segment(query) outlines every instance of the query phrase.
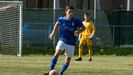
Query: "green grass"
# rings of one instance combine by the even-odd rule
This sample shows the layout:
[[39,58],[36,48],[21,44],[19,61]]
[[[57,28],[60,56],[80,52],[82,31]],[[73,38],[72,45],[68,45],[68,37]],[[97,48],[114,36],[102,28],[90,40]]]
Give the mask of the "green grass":
[[[93,54],[96,55],[109,55],[124,56],[133,55],[133,48],[111,48],[107,47],[103,48],[95,47],[93,49]],[[32,55],[30,54],[35,55],[44,55],[49,54],[50,55],[54,53],[55,49],[55,48],[51,46],[46,46],[48,47],[24,47],[23,50],[23,55]],[[84,49],[83,54],[88,54],[88,51],[86,46],[84,46]],[[78,55],[78,48],[76,45],[75,51],[75,55]]]
[[[70,65],[66,72],[65,71],[64,75],[133,75],[133,56],[116,56],[110,55],[112,56],[93,56],[93,61],[91,62],[88,61],[88,57],[86,56],[83,57],[83,61],[79,62],[74,61],[74,59],[78,56],[74,56]],[[41,56],[43,55],[34,55],[21,57],[11,56],[6,56],[0,55],[0,75],[43,75],[44,72],[48,72],[49,68],[49,65],[51,60],[51,56],[49,55]],[[64,61],[64,56],[60,56],[59,60],[55,68],[55,69],[59,71],[61,68]]]

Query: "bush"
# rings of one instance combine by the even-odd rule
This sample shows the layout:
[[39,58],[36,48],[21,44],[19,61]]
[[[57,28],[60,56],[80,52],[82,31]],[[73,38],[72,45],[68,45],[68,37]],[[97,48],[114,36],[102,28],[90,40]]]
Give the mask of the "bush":
[[[122,56],[133,55],[133,48],[100,48],[97,47],[93,48],[93,55],[113,55]],[[41,46],[40,47],[36,46],[38,47],[24,47],[23,50],[23,55],[33,55],[31,54],[36,55],[48,55],[46,54],[50,55],[53,55],[55,51],[55,48],[53,46],[49,46],[45,47]],[[88,51],[86,45],[84,48],[83,55],[89,54],[88,53]],[[75,55],[78,55],[78,47],[75,47]]]

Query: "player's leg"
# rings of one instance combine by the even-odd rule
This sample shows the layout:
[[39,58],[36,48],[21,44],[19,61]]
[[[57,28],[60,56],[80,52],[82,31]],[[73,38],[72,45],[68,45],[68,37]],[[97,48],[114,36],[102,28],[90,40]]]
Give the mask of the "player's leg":
[[88,47],[88,51],[89,61],[92,61],[93,49],[93,42],[90,38],[87,42]]
[[[57,62],[59,56],[64,48],[64,43],[62,41],[58,41],[54,55],[52,58],[50,65],[50,71],[53,70]],[[44,75],[49,75],[49,73],[44,73]]]
[[50,71],[53,70],[57,62],[58,58],[61,53],[61,52],[60,48],[59,50],[56,50],[54,56],[52,58],[50,65]]
[[62,68],[60,72],[60,75],[63,75],[64,71],[68,68],[71,58],[71,57],[66,56],[65,61]]
[[88,49],[89,55],[89,61],[92,61],[93,50],[92,49],[92,45],[89,45]]
[[68,67],[71,60],[71,58],[74,54],[74,46],[67,45],[65,49],[65,54],[66,56],[65,61],[62,68],[60,72],[60,75],[63,75],[64,72]]
[[49,72],[53,70],[57,62],[58,58],[61,53],[61,50],[56,50],[53,57],[52,57],[50,65],[50,71],[46,73],[43,74],[45,75],[49,75]]
[[62,51],[63,50],[64,50],[65,43],[64,42],[59,40],[57,44],[55,53],[52,59],[50,66],[50,71],[53,70],[57,62],[58,58]]
[[83,48],[84,43],[85,41],[84,42],[84,37],[82,35],[82,39],[81,37],[79,44],[78,55],[79,55],[77,59],[74,60],[78,61],[82,61]]

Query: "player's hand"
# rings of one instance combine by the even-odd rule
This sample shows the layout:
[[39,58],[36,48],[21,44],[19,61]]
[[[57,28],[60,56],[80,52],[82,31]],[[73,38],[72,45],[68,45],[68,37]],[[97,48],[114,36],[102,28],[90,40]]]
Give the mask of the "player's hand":
[[49,36],[49,39],[53,40],[54,36],[55,35],[51,33]]
[[74,36],[78,37],[78,31],[76,31],[78,30],[74,31]]
[[91,35],[90,34],[89,39],[93,39],[94,37],[94,35]]

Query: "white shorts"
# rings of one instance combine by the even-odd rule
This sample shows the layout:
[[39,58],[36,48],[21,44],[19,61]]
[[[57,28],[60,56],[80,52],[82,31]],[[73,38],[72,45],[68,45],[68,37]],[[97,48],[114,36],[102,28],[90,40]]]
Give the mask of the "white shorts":
[[72,57],[74,54],[74,50],[75,46],[69,45],[60,40],[59,40],[56,46],[56,50],[61,50],[61,51],[65,50],[65,55],[69,57]]

